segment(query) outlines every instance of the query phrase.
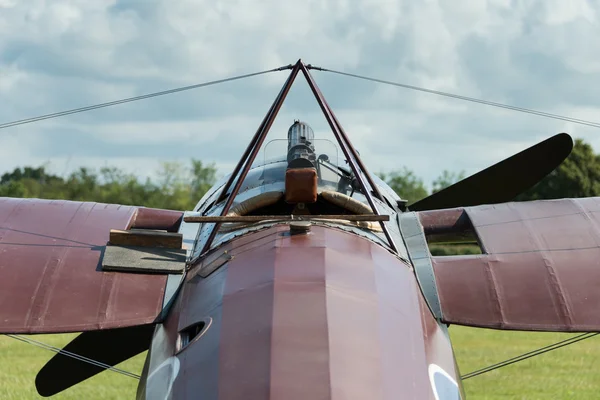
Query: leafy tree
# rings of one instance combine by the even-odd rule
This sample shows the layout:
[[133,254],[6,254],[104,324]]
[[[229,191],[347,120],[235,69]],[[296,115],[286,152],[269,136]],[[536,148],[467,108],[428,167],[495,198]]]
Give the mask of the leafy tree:
[[3,174],[0,180],[0,184],[7,184],[11,182],[24,180],[29,179],[36,181],[42,184],[46,184],[53,181],[58,181],[62,179],[55,175],[51,175],[46,173],[44,165],[37,168],[27,167],[21,168],[17,168],[12,172]]
[[191,194],[195,201],[199,201],[206,192],[215,184],[217,179],[216,174],[216,168],[214,163],[206,166],[199,160],[192,159],[191,176]]
[[398,170],[387,173],[383,172],[379,173],[380,178],[384,181],[402,198],[408,200],[409,204],[428,196],[428,193],[422,180],[415,175],[414,172],[405,167],[401,170]]
[[8,181],[10,182],[0,185],[0,196],[5,197],[20,197],[18,198],[28,197],[26,191],[25,185],[21,182],[17,181]]
[[434,180],[432,186],[433,188],[431,193],[435,193],[465,178],[465,174],[463,170],[457,173],[446,170],[444,170],[440,176]]
[[[423,180],[417,177],[414,172],[405,167],[401,170],[396,170],[388,173],[382,172],[379,175],[397,194],[403,198],[407,199],[409,204],[430,195],[424,185]],[[459,181],[465,178],[465,171],[455,172],[444,170],[440,176],[433,181],[432,188],[432,194]]]
[[92,201],[128,205],[139,205],[159,208],[181,210],[191,210],[202,196],[216,181],[216,169],[214,164],[204,165],[200,160],[192,160],[189,169],[179,163],[164,163],[158,173],[159,179],[156,183],[149,179],[142,181],[132,174],[127,174],[115,167],[100,168],[99,172],[88,168],[82,167],[64,178],[47,173],[44,166],[36,168],[29,167],[19,168],[3,175],[0,181],[0,196],[11,197],[62,199],[82,201]]

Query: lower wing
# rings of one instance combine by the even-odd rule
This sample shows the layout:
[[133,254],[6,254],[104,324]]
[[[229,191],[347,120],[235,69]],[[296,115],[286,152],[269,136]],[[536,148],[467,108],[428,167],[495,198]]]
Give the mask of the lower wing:
[[428,296],[435,296],[441,310],[441,319],[447,323],[510,330],[560,331],[600,331],[600,198],[582,198],[497,204],[417,213],[425,235],[430,242],[453,240],[470,236],[479,243],[483,254],[459,256],[429,257],[437,292]]
[[155,322],[162,311],[167,280],[167,276],[158,274],[107,272],[100,269],[111,229],[143,228],[176,231],[181,220],[181,212],[97,203],[54,200],[0,198],[0,333],[50,333],[77,332],[136,326]]

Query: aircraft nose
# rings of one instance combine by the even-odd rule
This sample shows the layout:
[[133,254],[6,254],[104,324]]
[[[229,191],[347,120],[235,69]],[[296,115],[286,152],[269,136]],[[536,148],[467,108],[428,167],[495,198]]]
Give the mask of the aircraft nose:
[[186,326],[196,320],[211,318],[211,327],[178,354],[180,372],[173,384],[174,397],[194,394],[209,399],[371,399],[385,398],[433,399],[426,361],[417,284],[409,267],[382,247],[357,235],[319,225],[296,227],[296,234],[290,234],[290,226],[282,225],[236,239],[223,248],[233,257],[206,277],[189,276],[184,288],[179,326]]

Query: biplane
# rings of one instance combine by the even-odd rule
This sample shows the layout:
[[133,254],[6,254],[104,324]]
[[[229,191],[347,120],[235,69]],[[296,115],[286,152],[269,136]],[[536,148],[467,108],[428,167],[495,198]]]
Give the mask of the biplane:
[[[0,334],[36,334],[82,332],[40,370],[34,382],[41,396],[52,396],[142,352],[148,350],[137,393],[137,399],[409,399],[456,400],[465,398],[447,327],[451,324],[507,330],[573,332],[600,331],[600,268],[600,200],[596,198],[514,202],[514,198],[554,170],[572,152],[572,137],[561,133],[410,205],[384,182],[370,173],[309,72],[313,67],[298,60],[233,171],[211,188],[191,211],[177,211],[87,202],[0,198]],[[258,157],[273,123],[297,75],[303,74],[337,142],[318,139],[307,122],[295,121],[271,158]],[[482,254],[454,256],[432,256],[431,243],[477,243]]]

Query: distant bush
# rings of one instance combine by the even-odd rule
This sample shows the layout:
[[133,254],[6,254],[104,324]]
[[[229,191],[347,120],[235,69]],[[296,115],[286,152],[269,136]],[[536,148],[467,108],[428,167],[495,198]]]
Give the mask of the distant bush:
[[201,161],[192,159],[189,167],[177,162],[163,163],[158,171],[158,179],[153,181],[148,178],[144,181],[115,167],[105,167],[98,170],[82,167],[65,177],[49,174],[43,166],[36,168],[30,167],[18,168],[1,176],[0,181],[0,197],[13,197],[74,200],[152,207],[179,210],[191,210],[216,181],[216,168],[214,164],[205,165]]
[[481,249],[476,245],[466,245],[462,244],[458,245],[450,244],[444,245],[430,245],[430,251],[433,256],[442,256],[461,255],[465,255],[482,254]]

